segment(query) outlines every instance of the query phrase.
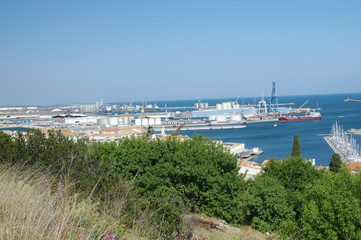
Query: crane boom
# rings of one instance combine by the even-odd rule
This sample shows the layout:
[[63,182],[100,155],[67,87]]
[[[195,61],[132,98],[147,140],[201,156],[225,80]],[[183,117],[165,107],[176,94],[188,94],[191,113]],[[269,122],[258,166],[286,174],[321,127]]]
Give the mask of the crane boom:
[[301,111],[302,107],[306,105],[307,104],[309,100],[306,101],[298,108],[292,111],[294,113],[299,113]]
[[180,126],[178,126],[176,130],[175,130],[170,134],[173,136],[177,135],[180,131],[182,127],[187,123],[183,122]]

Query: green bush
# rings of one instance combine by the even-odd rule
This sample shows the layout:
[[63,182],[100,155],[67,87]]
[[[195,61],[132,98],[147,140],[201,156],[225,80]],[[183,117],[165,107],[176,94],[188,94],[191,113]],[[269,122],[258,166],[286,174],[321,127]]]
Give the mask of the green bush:
[[167,200],[179,206],[183,206],[194,211],[200,211],[207,214],[225,219],[226,221],[238,222],[240,218],[239,201],[239,197],[244,186],[244,181],[238,174],[237,159],[232,155],[225,152],[223,146],[215,143],[209,139],[202,136],[196,136],[191,140],[181,141],[175,138],[171,138],[167,140],[150,141],[145,138],[132,138],[121,140],[118,144],[108,143],[96,146],[98,148],[100,162],[110,162],[114,163],[110,173],[114,174],[118,174],[129,180],[134,180],[137,188],[142,194]]
[[244,197],[244,200],[246,204],[247,213],[246,213],[249,224],[263,232],[285,232],[284,226],[285,227],[290,228],[292,225],[292,228],[287,230],[286,232],[293,232],[295,228],[295,217],[296,215],[290,202],[288,191],[277,178],[264,175],[260,175],[253,181],[249,181],[248,192]]
[[349,172],[343,171],[345,172],[336,175],[329,173],[325,173],[323,177],[313,183],[308,185],[303,194],[303,200],[301,210],[300,226],[305,238],[310,239],[361,239],[361,211],[360,207],[361,200],[354,195],[352,183],[354,177]]

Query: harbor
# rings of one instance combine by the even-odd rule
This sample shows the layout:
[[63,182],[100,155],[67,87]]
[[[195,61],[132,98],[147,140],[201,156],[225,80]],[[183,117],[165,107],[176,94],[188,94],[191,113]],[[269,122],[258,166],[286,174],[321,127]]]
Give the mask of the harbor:
[[[70,136],[84,136],[95,141],[116,141],[124,137],[141,134],[151,126],[158,135],[161,131],[162,127],[169,128],[165,131],[169,134],[185,122],[187,123],[180,129],[179,134],[191,136],[195,134],[202,134],[212,139],[230,142],[245,143],[252,148],[259,147],[264,151],[262,155],[256,157],[255,161],[261,163],[265,160],[275,157],[281,159],[289,154],[293,134],[299,133],[303,149],[303,156],[309,158],[315,158],[317,165],[328,166],[333,151],[323,139],[316,134],[329,134],[333,123],[337,121],[347,129],[353,130],[349,134],[357,133],[361,126],[357,120],[359,116],[361,104],[343,101],[349,97],[353,99],[361,99],[361,94],[345,95],[332,95],[298,96],[282,97],[282,103],[278,103],[279,107],[284,103],[295,103],[290,106],[282,105],[291,112],[282,116],[295,115],[306,115],[310,109],[322,110],[322,119],[317,121],[295,121],[283,123],[279,122],[279,115],[275,110],[275,100],[271,103],[269,97],[259,98],[258,103],[263,100],[263,104],[248,106],[252,110],[251,114],[239,111],[247,105],[242,103],[254,102],[254,98],[246,98],[239,101],[240,109],[228,109],[231,113],[211,115],[200,117],[192,116],[192,111],[187,110],[183,111],[170,110],[169,107],[181,108],[186,106],[195,108],[196,104],[202,103],[199,107],[205,108],[207,102],[215,106],[221,103],[226,109],[236,99],[217,99],[205,101],[191,100],[164,101],[157,104],[157,106],[167,106],[166,110],[152,110],[148,104],[147,109],[136,112],[103,112],[109,105],[113,111],[123,104],[109,104],[99,101],[95,104],[84,106],[80,105],[58,106],[0,107],[0,128],[4,130],[11,129],[22,129],[36,128],[44,131],[48,129],[60,130]],[[361,140],[360,135],[353,135],[357,142]],[[307,101],[307,105],[301,106]]]

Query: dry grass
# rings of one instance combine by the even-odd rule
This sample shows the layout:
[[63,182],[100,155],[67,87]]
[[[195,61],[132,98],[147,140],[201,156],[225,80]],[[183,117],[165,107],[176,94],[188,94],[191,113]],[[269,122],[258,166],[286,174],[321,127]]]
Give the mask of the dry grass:
[[[191,231],[193,237],[190,239],[195,240],[264,240],[277,239],[277,237],[272,237],[266,234],[260,232],[248,226],[238,228],[230,226],[224,221],[203,215],[195,214],[183,215],[183,220],[188,231]],[[205,223],[212,223],[212,225],[204,224]]]
[[[79,204],[75,201],[66,201],[59,191],[63,191],[62,189],[50,191],[48,182],[44,182],[44,178],[40,180],[29,173],[20,174],[15,168],[8,168],[0,167],[0,239],[9,240],[25,239],[29,240],[50,239],[102,239],[101,226],[97,224],[89,224],[91,218],[84,213],[87,209],[82,210]],[[66,233],[66,237],[62,236]]]
[[267,240],[272,238],[266,236],[266,235],[255,230],[250,227],[243,228],[233,231],[232,230],[223,232],[215,230],[200,228],[202,227],[195,227],[193,230],[193,235],[195,236],[192,240],[225,240]]

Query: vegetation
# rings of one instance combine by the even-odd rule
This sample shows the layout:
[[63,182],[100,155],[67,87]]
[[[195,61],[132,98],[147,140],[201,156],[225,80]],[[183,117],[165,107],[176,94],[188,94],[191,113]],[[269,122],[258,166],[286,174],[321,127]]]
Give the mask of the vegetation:
[[329,166],[330,171],[335,172],[340,172],[341,168],[345,165],[343,163],[340,155],[336,153],[335,152],[332,156]]
[[66,195],[65,185],[61,182],[53,182],[54,179],[40,173],[34,174],[29,171],[21,172],[13,167],[0,166],[0,239],[27,239],[31,240],[46,239],[104,239],[103,235],[105,231],[110,231],[112,236],[119,239],[121,235],[116,233],[116,228],[112,223],[113,219],[99,213],[97,204],[88,200],[79,200],[76,195],[70,197]]
[[[263,232],[275,233],[282,238],[295,239],[361,239],[361,173],[350,174],[340,161],[339,156],[335,155],[331,158],[330,171],[318,170],[307,160],[300,156],[300,144],[297,134],[294,138],[292,157],[282,160],[272,159],[256,178],[246,181],[238,174],[237,159],[232,155],[226,152],[222,146],[202,136],[196,136],[191,140],[181,141],[174,137],[164,140],[151,140],[148,133],[139,138],[127,138],[118,142],[106,143],[90,143],[85,139],[74,141],[65,137],[58,132],[43,133],[39,131],[31,131],[24,135],[20,133],[15,138],[0,132],[0,178],[0,197],[0,213],[0,239],[12,238],[31,239],[32,234],[39,239],[54,239],[62,233],[67,233],[77,239],[103,239],[105,233],[119,238],[124,237],[128,239],[170,239],[180,235],[184,239],[190,238],[191,234],[182,221],[182,214],[187,213],[200,213],[215,217],[237,225],[249,225]],[[13,232],[15,224],[20,229],[20,233]],[[25,227],[28,223],[32,230]]]
[[[173,137],[167,141],[159,140],[153,141],[149,141],[145,138],[141,139],[126,139],[122,140],[118,143],[97,144],[94,146],[100,154],[98,157],[102,162],[106,159],[112,159],[113,165],[111,172],[119,175],[129,180],[134,179],[140,193],[148,197],[155,197],[167,203],[171,203],[176,206],[182,206],[193,211],[198,211],[230,221],[237,222],[240,217],[240,212],[238,208],[239,203],[238,199],[240,195],[244,183],[242,178],[238,174],[238,169],[235,157],[229,154],[224,152],[223,146],[215,143],[209,139],[202,136],[197,136],[192,140],[180,141]],[[108,150],[113,148],[113,152]]]
[[292,157],[301,157],[301,151],[300,142],[298,134],[294,134],[293,144],[292,149]]
[[264,172],[254,179],[248,182],[248,197],[245,198],[248,223],[262,231],[276,232],[282,237],[294,239],[361,239],[361,216],[360,212],[361,200],[360,196],[361,186],[361,173],[353,175],[344,168],[340,168],[336,174],[330,171],[320,170],[316,170],[309,161],[300,157],[291,157],[291,158],[280,161],[274,159],[264,168]]

